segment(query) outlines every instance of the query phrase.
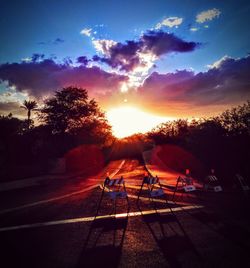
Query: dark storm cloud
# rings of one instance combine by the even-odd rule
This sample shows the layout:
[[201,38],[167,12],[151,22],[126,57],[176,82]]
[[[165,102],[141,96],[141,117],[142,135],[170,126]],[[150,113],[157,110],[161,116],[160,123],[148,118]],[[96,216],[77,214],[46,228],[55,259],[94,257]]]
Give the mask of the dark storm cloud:
[[63,87],[71,85],[79,86],[87,89],[92,95],[101,94],[106,91],[108,92],[118,90],[120,82],[124,81],[128,78],[124,76],[106,72],[97,67],[93,67],[89,68],[83,65],[79,66],[71,66],[68,61],[61,64],[56,63],[53,59],[43,59],[39,56],[33,56],[31,62],[11,63],[0,64],[0,81],[7,81],[10,86],[15,86],[18,91],[27,91],[31,96],[38,97],[46,96]]
[[195,74],[191,71],[186,70],[165,74],[160,74],[156,72],[152,73],[145,81],[143,85],[138,89],[138,93],[143,95],[153,103],[157,103],[159,106],[169,104],[184,104],[198,106],[222,104],[233,104],[250,99],[250,56],[239,59],[234,59],[227,57],[225,57],[212,66],[208,71]]
[[105,55],[104,57],[96,56],[93,57],[93,60],[103,62],[107,64],[113,68],[118,68],[125,71],[132,71],[136,67],[142,64],[143,66],[143,60],[138,53],[152,54],[158,57],[162,55],[167,54],[173,52],[189,52],[194,50],[201,45],[195,42],[187,42],[178,37],[173,34],[160,31],[148,31],[142,35],[138,41],[127,41],[123,44],[124,43],[117,43],[109,47],[106,46],[105,42],[102,42],[101,45]]

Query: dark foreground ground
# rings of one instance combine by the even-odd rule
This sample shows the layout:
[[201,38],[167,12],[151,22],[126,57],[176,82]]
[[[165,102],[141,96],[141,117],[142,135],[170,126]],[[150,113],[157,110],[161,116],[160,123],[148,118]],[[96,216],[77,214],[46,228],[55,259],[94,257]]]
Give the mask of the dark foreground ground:
[[[250,267],[250,230],[249,199],[245,194],[229,192],[215,193],[204,193],[200,191],[194,194],[178,194],[173,202],[166,203],[164,198],[151,203],[144,191],[141,199],[137,202],[138,187],[146,169],[135,160],[126,160],[116,176],[121,175],[125,176],[130,206],[129,213],[126,199],[118,200],[115,208],[107,197],[103,199],[97,218],[93,220],[102,191],[99,185],[105,176],[106,172],[121,164],[120,162],[114,163],[99,176],[90,178],[78,178],[46,181],[42,185],[15,190],[0,192],[0,267],[242,267]],[[173,193],[170,189],[165,189],[166,195],[170,201]]]

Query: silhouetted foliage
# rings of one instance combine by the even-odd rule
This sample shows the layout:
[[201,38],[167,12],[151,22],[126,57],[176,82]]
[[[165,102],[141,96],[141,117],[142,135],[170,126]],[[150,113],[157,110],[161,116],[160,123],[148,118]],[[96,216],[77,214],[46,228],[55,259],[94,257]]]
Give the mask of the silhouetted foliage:
[[84,144],[97,144],[102,150],[106,156],[106,160],[128,157],[136,157],[140,159],[141,153],[154,144],[175,144],[190,152],[204,163],[207,169],[215,168],[217,175],[229,182],[231,176],[237,172],[250,178],[250,170],[249,166],[250,152],[250,102],[235,108],[228,110],[216,117],[191,121],[183,119],[168,122],[161,124],[147,134],[137,134],[122,140],[118,140],[112,136],[111,129],[104,114],[94,100],[89,100],[86,90],[75,87],[69,87],[56,92],[55,96],[45,101],[45,105],[39,112],[39,117],[43,124],[36,126],[32,126],[33,120],[22,120],[15,118],[11,115],[7,116],[0,116],[0,176],[4,179],[14,179],[18,177],[32,176],[48,172],[51,160],[63,156],[72,149]]
[[36,101],[29,101],[25,100],[23,103],[23,106],[20,107],[23,108],[27,110],[27,129],[29,129],[31,124],[32,123],[30,118],[31,116],[31,112],[32,110],[36,110],[37,106],[38,106]]
[[[56,92],[54,97],[46,100],[43,108],[38,110],[38,116],[43,124],[36,126],[33,125],[33,121],[30,119],[31,111],[36,109],[37,105],[36,101],[25,101],[23,107],[28,111],[28,120],[22,120],[12,117],[12,115],[6,116],[0,116],[0,149],[1,153],[0,166],[0,176],[4,179],[29,176],[43,172],[47,172],[53,159],[64,156],[70,150],[82,144],[96,144],[100,147],[107,146],[112,142],[113,138],[110,125],[109,125],[104,112],[102,112],[94,99],[89,100],[87,90],[75,87],[68,87]],[[19,172],[19,167],[26,167],[26,169]],[[12,173],[16,170],[16,174]]]
[[7,116],[1,116],[0,114],[0,134],[1,140],[4,139],[11,139],[12,137],[21,133],[23,129],[23,121],[17,118],[14,118],[11,113]]
[[71,134],[78,134],[82,129],[84,127],[88,128],[88,130],[95,130],[95,127],[99,128],[103,125],[105,129],[111,129],[108,125],[106,120],[105,115],[99,108],[97,103],[94,99],[89,100],[88,95],[86,90],[81,88],[75,87],[67,87],[55,93],[55,96],[45,101],[45,106],[41,109],[40,120],[47,125],[51,127],[53,133],[63,133],[67,132]]
[[112,160],[128,158],[135,158],[142,161],[142,155],[143,151],[151,149],[153,145],[151,141],[148,139],[146,135],[140,133],[138,134],[134,134],[128,137],[121,139],[113,139],[112,147],[106,148],[107,150],[107,156],[108,160]]
[[[16,178],[16,176],[22,176],[25,172],[22,171],[17,167],[25,164],[25,163],[29,165],[29,172],[33,167],[33,160],[35,160],[34,156],[32,152],[32,147],[34,143],[34,139],[30,137],[30,131],[31,130],[27,131],[27,120],[21,120],[17,118],[12,117],[12,115],[7,116],[0,116],[0,175],[1,179],[9,179]],[[29,176],[33,172],[29,173],[25,176]]]
[[208,168],[215,168],[222,177],[228,180],[237,172],[245,175],[250,178],[250,173],[249,164],[250,154],[249,150],[250,146],[250,101],[242,105],[223,112],[221,115],[207,119],[194,120],[190,121],[186,120],[177,120],[168,122],[161,124],[148,133],[147,134],[148,138],[152,140],[157,144],[175,144],[188,150],[198,157]]
[[244,134],[246,135],[250,135],[250,101],[246,101],[248,102],[240,106],[233,108],[222,113],[222,114],[219,118],[224,128],[232,135],[240,135]]

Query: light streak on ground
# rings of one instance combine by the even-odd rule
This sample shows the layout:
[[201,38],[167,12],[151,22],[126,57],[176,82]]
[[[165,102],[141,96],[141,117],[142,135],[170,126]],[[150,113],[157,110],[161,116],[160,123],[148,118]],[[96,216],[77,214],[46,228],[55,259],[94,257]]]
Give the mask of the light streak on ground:
[[35,206],[44,204],[55,201],[63,199],[68,198],[74,195],[80,194],[93,189],[99,186],[97,184],[92,186],[82,189],[84,190],[76,191],[71,193],[56,197],[31,203],[24,205],[8,209],[7,209],[0,211],[0,214],[5,214],[3,213],[11,212],[27,208]]
[[[89,191],[99,186],[99,184],[95,184],[95,185],[90,186],[78,191],[73,192],[60,196],[52,198],[39,201],[16,207],[8,209],[5,209],[1,211],[0,210],[0,214],[16,211],[39,205],[45,204],[50,202],[57,201],[63,199]],[[125,162],[125,160],[123,160],[120,164],[109,176],[111,178],[115,176],[119,171]]]
[[147,215],[169,213],[182,211],[185,210],[191,210],[203,208],[203,206],[187,206],[185,207],[181,207],[161,209],[154,210],[138,211],[126,213],[115,214],[105,215],[93,217],[84,217],[68,219],[54,221],[42,222],[37,223],[20,225],[16,226],[4,227],[0,228],[0,232],[12,231],[16,230],[34,228],[49,226],[61,225],[65,224],[76,223],[87,222],[91,222],[95,220],[99,220],[113,218],[120,219],[118,218],[135,217]]

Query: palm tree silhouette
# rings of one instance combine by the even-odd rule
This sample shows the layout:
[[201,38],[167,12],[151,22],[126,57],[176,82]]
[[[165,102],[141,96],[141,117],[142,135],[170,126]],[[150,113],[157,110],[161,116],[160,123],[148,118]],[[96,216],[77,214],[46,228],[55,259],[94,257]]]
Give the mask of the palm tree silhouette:
[[28,130],[30,126],[30,122],[31,112],[32,110],[36,110],[35,108],[38,106],[36,101],[29,101],[25,100],[23,103],[23,106],[20,107],[23,108],[27,110],[28,124]]

